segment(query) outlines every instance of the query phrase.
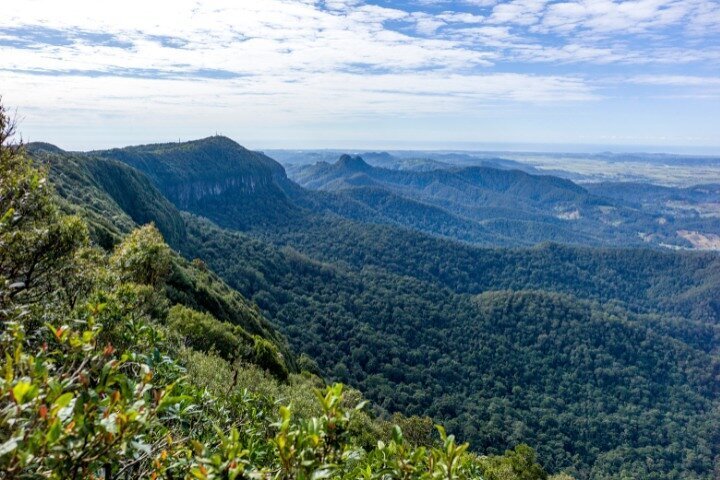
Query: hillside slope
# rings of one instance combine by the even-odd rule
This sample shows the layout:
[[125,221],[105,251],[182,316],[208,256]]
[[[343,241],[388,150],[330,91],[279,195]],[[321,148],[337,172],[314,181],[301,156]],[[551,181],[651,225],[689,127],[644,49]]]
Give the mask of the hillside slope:
[[[73,154],[46,144],[29,144],[28,152],[36,162],[48,169],[50,179],[59,197],[60,206],[85,219],[96,242],[109,249],[141,224],[154,223],[170,245],[179,248],[188,241],[185,221],[178,210],[162,195],[142,173],[117,161]],[[166,293],[170,301],[210,314],[219,321],[227,322],[240,328],[249,335],[257,335],[272,342],[279,350],[291,368],[295,368],[295,361],[283,336],[263,317],[258,308],[226,284],[216,275],[199,262],[191,262],[174,253],[171,258],[171,267],[166,284]]]
[[[543,464],[552,471],[572,466],[579,478],[615,478],[623,473],[646,478],[686,478],[707,473],[714,457],[705,455],[699,464],[688,463],[713,435],[705,427],[718,424],[718,359],[713,352],[720,339],[720,330],[711,323],[685,320],[664,314],[634,315],[617,305],[593,303],[551,293],[554,288],[546,283],[544,292],[492,291],[510,278],[501,278],[480,297],[454,292],[446,286],[393,272],[392,264],[347,269],[343,262],[321,262],[289,248],[279,250],[241,234],[223,231],[202,220],[188,217],[190,248],[236,288],[257,301],[266,314],[280,324],[295,348],[316,359],[324,375],[356,385],[369,397],[388,410],[433,415],[454,432],[491,452],[525,441],[539,450]],[[621,453],[639,465],[629,466],[608,460]],[[404,256],[414,256],[413,247],[404,244]],[[530,267],[526,274],[530,280],[541,272]],[[642,462],[651,457],[657,466],[649,467]],[[626,425],[633,425],[633,433],[621,433]],[[550,255],[546,260],[552,264],[561,257]],[[368,260],[372,252],[356,250]],[[522,289],[522,277],[514,288]],[[606,472],[595,477],[593,470]],[[561,270],[569,263],[558,263]]]
[[154,222],[169,243],[176,245],[184,241],[186,234],[184,224],[177,209],[155,188],[145,175],[119,162],[69,153],[51,145],[35,143],[27,146],[28,152],[36,162],[48,169],[53,183],[61,198],[66,200],[65,206],[85,217],[97,241],[107,247],[117,242],[121,234],[127,234],[134,226]]

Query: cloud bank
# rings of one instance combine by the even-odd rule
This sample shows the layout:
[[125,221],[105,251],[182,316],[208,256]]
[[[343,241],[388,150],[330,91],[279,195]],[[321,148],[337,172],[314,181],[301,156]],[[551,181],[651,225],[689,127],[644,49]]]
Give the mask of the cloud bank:
[[637,95],[641,85],[646,86],[644,95],[717,98],[720,56],[720,4],[713,0],[554,1],[542,0],[470,0],[370,1],[352,0],[128,1],[122,2],[23,0],[0,18],[0,93],[26,113],[26,125],[42,133],[60,122],[77,126],[106,122],[117,134],[122,121],[175,126],[186,117],[184,131],[190,132],[212,117],[226,129],[269,129],[307,123],[319,129],[328,122],[377,121],[440,118],[490,119],[510,111],[586,108],[623,95]]

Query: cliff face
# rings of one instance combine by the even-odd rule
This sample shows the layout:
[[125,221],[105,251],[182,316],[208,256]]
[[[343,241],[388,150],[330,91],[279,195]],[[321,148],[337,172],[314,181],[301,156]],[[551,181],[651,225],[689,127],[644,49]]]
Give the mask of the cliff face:
[[239,194],[252,195],[256,194],[263,190],[272,189],[275,183],[272,178],[266,177],[243,176],[229,178],[222,180],[202,180],[178,183],[173,185],[166,185],[164,188],[166,194],[180,209],[188,209],[194,204],[201,201],[207,197],[220,196],[230,192],[234,192]]
[[267,224],[291,217],[294,209],[287,196],[296,186],[287,178],[284,168],[278,163],[261,153],[248,150],[228,138],[222,137],[211,137],[193,142],[139,146],[91,153],[97,156],[114,159],[130,165],[146,174],[163,194],[180,209],[205,216],[226,227],[245,229],[261,224]]

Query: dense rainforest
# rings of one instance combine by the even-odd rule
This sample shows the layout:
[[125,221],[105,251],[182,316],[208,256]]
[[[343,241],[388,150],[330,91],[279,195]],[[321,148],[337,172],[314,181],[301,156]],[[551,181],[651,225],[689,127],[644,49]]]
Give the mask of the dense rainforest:
[[[161,223],[168,206],[153,190],[135,192],[139,196],[116,201],[114,187],[150,186],[142,176],[121,164],[111,164],[100,176],[92,162],[62,162],[63,175],[45,160],[31,162],[23,146],[12,142],[13,124],[0,107],[0,369],[0,477],[5,478],[102,479],[157,478],[233,479],[238,478],[312,479],[323,478],[548,479],[532,448],[522,444],[500,456],[477,455],[426,417],[410,417],[367,408],[361,393],[340,384],[329,385],[302,366],[312,363],[289,352],[284,336],[266,320],[258,307],[220,279],[200,260],[188,261],[173,251],[153,224],[138,226],[133,218],[149,214],[167,229],[179,223]],[[57,190],[47,180],[51,171]]]
[[[365,394],[389,410],[429,414],[441,419],[456,433],[488,448],[525,441],[536,447],[549,468],[576,466],[576,474],[602,478],[623,473],[650,477],[655,467],[646,465],[648,455],[663,465],[661,478],[707,445],[709,463],[697,471],[711,467],[718,421],[716,348],[718,336],[717,324],[656,312],[633,313],[619,300],[582,299],[574,295],[552,293],[535,271],[510,291],[499,274],[496,287],[479,295],[456,292],[439,282],[391,272],[373,264],[355,268],[317,261],[288,246],[278,252],[240,234],[226,234],[203,223],[189,230],[193,249],[234,286],[254,298],[283,329],[298,350],[317,360],[326,375],[358,385]],[[546,256],[539,266],[557,265],[548,275],[573,286],[573,276],[550,248],[539,251]],[[622,444],[625,462],[606,465],[605,458],[613,458]],[[675,440],[701,442],[686,449]],[[596,475],[587,465],[611,470]],[[677,477],[688,477],[688,470],[678,470]],[[411,244],[400,244],[407,257]],[[700,430],[686,437],[693,424]],[[661,283],[673,280],[671,272]],[[600,284],[602,271],[594,279]]]
[[[386,421],[391,415],[413,441],[419,468],[401,474],[363,463],[369,475],[424,479],[437,464],[431,450],[449,437],[432,437],[428,415],[461,440],[471,442],[461,475],[488,478],[543,478],[545,472],[566,472],[578,478],[712,478],[720,464],[720,406],[718,402],[718,331],[720,260],[716,254],[544,243],[531,248],[481,248],[447,239],[445,234],[412,223],[449,212],[416,200],[401,199],[406,206],[422,205],[414,214],[378,217],[371,201],[360,201],[355,192],[306,190],[289,180],[281,166],[263,154],[246,150],[228,139],[215,137],[194,142],[145,146],[88,153],[68,153],[46,144],[30,144],[27,152],[46,171],[59,196],[52,198],[61,212],[79,217],[87,224],[89,241],[113,258],[134,235],[135,227],[152,221],[177,254],[169,253],[173,268],[158,285],[165,307],[147,313],[147,323],[178,343],[163,351],[189,373],[189,385],[205,387],[244,389],[283,401],[286,396],[306,409],[304,419],[319,412],[304,395],[321,378],[348,383],[373,403],[359,414],[363,423],[343,441],[362,449],[359,459],[390,458],[384,448],[398,452],[399,433]],[[300,473],[287,474],[277,438],[278,416],[267,409],[265,463],[247,467],[305,479]],[[361,474],[335,458],[330,476],[356,478]],[[542,180],[586,199],[590,194],[563,181]]]

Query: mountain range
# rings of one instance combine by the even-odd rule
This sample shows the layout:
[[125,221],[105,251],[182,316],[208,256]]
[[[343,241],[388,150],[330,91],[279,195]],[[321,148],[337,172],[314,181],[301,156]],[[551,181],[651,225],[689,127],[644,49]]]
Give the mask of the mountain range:
[[[27,149],[38,164],[45,165],[66,209],[84,216],[97,243],[110,247],[134,226],[153,221],[177,253],[210,269],[223,292],[201,309],[221,313],[219,297],[248,303],[247,316],[222,318],[277,344],[290,369],[306,368],[357,387],[383,411],[431,416],[482,453],[499,453],[524,441],[536,449],[543,466],[550,472],[567,471],[580,478],[709,478],[718,466],[720,421],[718,342],[720,334],[720,258],[715,252],[677,251],[662,246],[694,247],[676,231],[718,232],[715,217],[702,215],[692,208],[713,203],[718,191],[708,186],[677,192],[646,185],[632,187],[632,196],[620,184],[578,185],[564,179],[505,168],[436,165],[419,169],[381,168],[352,155],[295,169],[289,179],[283,167],[265,154],[253,152],[222,136],[195,141],[89,152],[66,152],[46,144],[30,144]],[[693,207],[659,211],[656,204],[681,201]]]

